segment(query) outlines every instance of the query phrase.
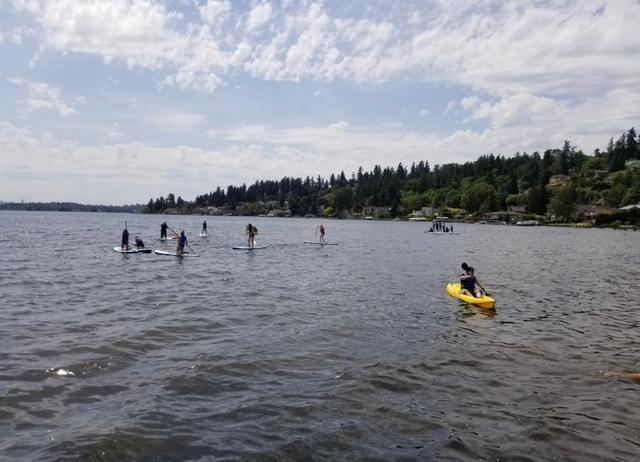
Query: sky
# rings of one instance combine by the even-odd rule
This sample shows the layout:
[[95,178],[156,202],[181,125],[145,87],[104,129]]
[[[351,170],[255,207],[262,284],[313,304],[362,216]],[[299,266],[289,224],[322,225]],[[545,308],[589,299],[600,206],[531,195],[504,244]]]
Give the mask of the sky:
[[425,161],[433,164],[470,161],[489,153],[509,155],[561,147],[565,138],[588,154],[640,122],[640,0],[372,0],[332,1],[280,0],[0,0],[0,201],[71,201],[96,204],[138,204],[171,192],[187,200],[220,187],[288,176],[302,177],[354,171]]

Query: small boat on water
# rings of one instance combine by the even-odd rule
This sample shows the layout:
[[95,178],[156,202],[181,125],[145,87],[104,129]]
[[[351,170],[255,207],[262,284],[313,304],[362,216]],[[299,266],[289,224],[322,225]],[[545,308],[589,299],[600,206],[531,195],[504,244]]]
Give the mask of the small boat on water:
[[522,221],[518,221],[516,224],[516,226],[537,226],[539,225],[538,221],[534,220],[526,220]]

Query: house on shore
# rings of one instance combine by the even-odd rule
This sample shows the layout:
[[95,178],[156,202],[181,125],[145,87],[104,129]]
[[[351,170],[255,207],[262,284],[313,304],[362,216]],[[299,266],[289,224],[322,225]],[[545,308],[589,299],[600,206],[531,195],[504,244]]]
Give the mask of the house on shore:
[[607,216],[612,215],[615,211],[613,208],[601,206],[584,204],[579,204],[576,209],[578,216],[578,220],[582,222],[588,221],[594,223],[597,217],[605,215]]
[[550,187],[562,187],[567,185],[571,183],[571,179],[569,176],[565,175],[554,175],[549,178],[549,183],[548,183]]
[[380,218],[391,218],[391,213],[389,207],[382,207],[371,206],[363,208],[363,214],[365,217]]

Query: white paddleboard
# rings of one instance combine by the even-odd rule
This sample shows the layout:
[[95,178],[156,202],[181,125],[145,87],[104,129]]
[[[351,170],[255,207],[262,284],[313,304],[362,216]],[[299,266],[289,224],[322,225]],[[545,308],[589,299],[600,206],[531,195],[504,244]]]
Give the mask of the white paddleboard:
[[200,233],[199,236],[199,237],[204,238],[208,238],[209,236],[209,235],[204,233]]
[[189,253],[182,253],[170,252],[159,250],[154,250],[154,253],[158,255],[168,256],[187,257],[197,257],[200,255]]
[[334,243],[315,241],[304,241],[305,244],[309,244],[322,245],[320,246],[327,245],[338,245],[338,243]]
[[120,253],[127,253],[125,254],[133,253],[137,253],[138,251],[138,250],[134,248],[130,248],[127,250],[126,250],[121,247],[114,247],[113,250]]
[[137,248],[137,253],[151,253],[152,251],[152,249],[150,248],[146,248],[147,247],[143,248]]
[[250,247],[248,246],[233,246],[232,249],[237,250],[247,250],[264,249],[268,246],[265,245],[258,245]]
[[461,234],[458,232],[440,232],[431,231],[433,232],[427,231],[424,232],[428,234],[441,235],[454,235]]

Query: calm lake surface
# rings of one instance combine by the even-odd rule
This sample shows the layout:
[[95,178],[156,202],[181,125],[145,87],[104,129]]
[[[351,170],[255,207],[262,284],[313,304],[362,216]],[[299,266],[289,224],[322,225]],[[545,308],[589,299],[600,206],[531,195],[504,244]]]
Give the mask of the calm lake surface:
[[[640,461],[640,383],[602,376],[601,370],[639,370],[640,233],[597,230],[454,225],[459,235],[425,235],[426,223],[223,217],[207,217],[211,238],[198,238],[202,217],[80,213],[0,212],[0,461],[172,461],[195,460],[290,461],[491,460]],[[185,230],[199,258],[164,257],[151,254],[120,255],[114,251],[126,220],[132,237],[141,233],[148,247],[170,251],[175,244],[159,242],[159,225],[164,219],[175,231]],[[457,278],[462,260],[474,266],[483,285],[498,300],[495,312],[467,307],[446,295],[445,284]],[[231,250],[231,246],[245,244],[244,227],[249,220],[259,228],[258,243],[269,247],[251,252]],[[327,238],[339,246],[305,246],[321,222],[327,227]],[[75,375],[57,376],[50,368],[65,368]]]

